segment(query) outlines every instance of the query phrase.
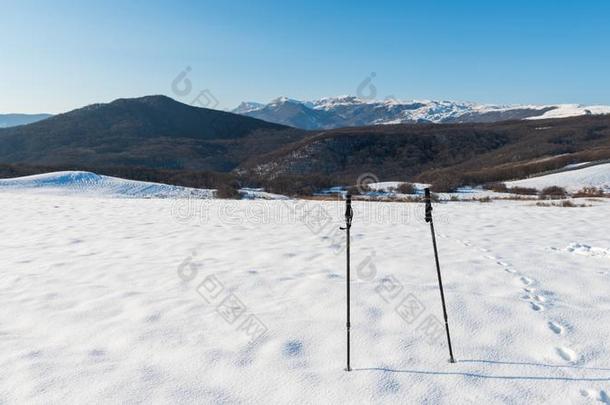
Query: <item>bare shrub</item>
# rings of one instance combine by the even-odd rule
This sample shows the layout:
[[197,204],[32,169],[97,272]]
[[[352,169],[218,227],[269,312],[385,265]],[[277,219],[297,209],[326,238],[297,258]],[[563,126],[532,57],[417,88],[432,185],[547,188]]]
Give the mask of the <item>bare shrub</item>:
[[538,191],[534,188],[520,187],[513,187],[508,189],[510,193],[520,195],[537,195]]
[[430,189],[435,192],[441,192],[450,193],[456,191],[457,188],[464,184],[458,179],[453,177],[444,176],[432,182]]
[[264,179],[258,183],[268,191],[274,193],[292,196],[309,196],[319,191],[340,183],[333,179],[327,176],[317,175],[300,176],[294,175],[282,175],[269,179]]
[[573,197],[580,198],[578,197],[583,197],[587,198],[592,197],[603,197],[604,195],[604,190],[600,188],[594,187],[584,187],[584,188],[580,190],[573,194]]
[[566,198],[568,194],[566,190],[564,188],[557,186],[552,186],[544,188],[539,195],[540,199],[561,199]]
[[405,194],[416,194],[416,188],[413,184],[409,183],[401,183],[397,188],[396,190],[400,193]]
[[223,199],[240,199],[241,197],[238,188],[239,188],[238,184],[232,182],[230,183],[226,183],[218,186],[216,192],[216,197]]
[[557,202],[538,202],[537,201],[536,206],[541,207],[554,207],[575,208],[590,207],[593,205],[583,204],[576,204],[570,200],[563,200],[565,201]]
[[501,182],[495,182],[491,183],[488,183],[483,186],[485,189],[501,193],[506,193],[509,191],[508,188],[505,183]]

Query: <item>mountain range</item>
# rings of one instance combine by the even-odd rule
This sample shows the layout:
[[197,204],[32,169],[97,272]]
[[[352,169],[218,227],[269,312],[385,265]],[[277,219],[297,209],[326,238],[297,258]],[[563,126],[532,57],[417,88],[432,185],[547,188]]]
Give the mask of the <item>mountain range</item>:
[[281,96],[267,104],[252,102],[243,102],[231,112],[272,122],[308,130],[331,129],[346,127],[395,124],[432,123],[460,123],[495,122],[511,120],[559,118],[592,114],[610,114],[610,106],[587,106],[572,104],[542,105],[492,105],[463,102],[422,100],[424,101],[376,100],[365,99],[352,96],[341,96],[308,101],[301,101]]
[[[418,181],[454,186],[458,185],[519,179],[541,171],[556,169],[568,164],[610,159],[610,115],[597,114],[601,109],[568,118],[538,119],[514,119],[509,121],[476,123],[420,123],[361,126],[307,131],[239,114],[187,105],[164,96],[148,96],[91,105],[26,125],[0,129],[0,176],[41,173],[53,170],[89,170],[108,175],[196,187],[216,187],[218,182],[237,181],[243,186],[270,186],[269,191],[280,193],[289,192],[300,184],[310,191],[322,184],[352,184],[362,173],[372,173],[381,180]],[[292,107],[304,124],[309,119],[308,110],[316,112],[314,123],[327,118],[342,105],[335,100],[308,105],[288,100],[279,100],[277,104]],[[563,110],[545,108],[544,115]],[[355,102],[345,100],[345,107],[348,111]],[[365,110],[371,111],[372,102],[362,105]],[[252,105],[243,109],[260,107]]]

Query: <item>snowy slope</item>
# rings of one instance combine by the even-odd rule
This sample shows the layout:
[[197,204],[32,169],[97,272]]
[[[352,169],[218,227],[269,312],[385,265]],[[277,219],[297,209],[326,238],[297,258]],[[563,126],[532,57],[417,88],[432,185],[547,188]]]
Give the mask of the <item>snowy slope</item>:
[[[520,202],[438,204],[434,211],[454,349],[458,364],[448,364],[440,304],[429,231],[420,204],[356,203],[352,234],[352,373],[345,373],[345,268],[342,202],[197,200],[115,199],[2,193],[0,199],[3,210],[0,271],[0,403],[46,404],[51,403],[377,404],[554,403],[586,404],[610,402],[610,296],[610,266],[607,228],[609,204],[600,203],[591,208],[544,208]],[[267,329],[253,344],[242,324],[253,314]]]
[[610,164],[600,164],[598,165],[575,169],[553,174],[505,183],[510,187],[519,186],[540,189],[551,186],[559,186],[564,188],[569,191],[576,191],[580,190],[584,187],[595,187],[604,189],[610,193]]
[[209,198],[213,196],[213,190],[196,189],[149,182],[136,181],[101,175],[89,172],[77,171],[65,171],[8,179],[0,179],[0,191],[24,191],[47,194],[103,196],[143,198],[167,198],[171,197],[178,198],[192,197],[203,198]]
[[[90,172],[76,171],[65,171],[8,179],[0,179],[0,192],[25,192],[41,194],[66,195],[74,195],[96,197],[141,198],[215,198],[215,189],[200,189],[162,184],[158,183],[137,181],[95,174]],[[239,190],[243,199],[285,200],[290,198],[282,195],[266,192],[262,189],[243,188]]]
[[538,116],[526,118],[531,120],[540,119],[562,118],[585,115],[591,115],[610,114],[610,106],[588,106],[572,104],[565,104],[561,105],[557,105],[556,108],[544,113],[544,114]]

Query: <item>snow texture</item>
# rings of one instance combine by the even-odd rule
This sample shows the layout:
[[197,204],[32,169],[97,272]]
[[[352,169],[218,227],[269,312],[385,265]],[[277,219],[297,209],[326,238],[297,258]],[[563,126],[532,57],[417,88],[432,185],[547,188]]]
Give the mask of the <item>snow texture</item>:
[[[343,220],[344,202],[107,198],[116,193],[115,182],[83,174],[80,183],[102,184],[98,198],[28,192],[14,185],[0,195],[3,210],[0,271],[0,404],[99,403],[238,404],[261,403],[456,404],[469,403],[609,403],[610,383],[610,275],[608,257],[608,203],[600,202],[589,208],[538,207],[528,202],[459,203],[435,204],[434,216],[456,362],[449,364],[429,227],[423,220],[422,204],[355,202],[352,232],[352,373],[345,372],[345,234],[338,229]],[[35,183],[61,188],[61,178],[38,176]]]

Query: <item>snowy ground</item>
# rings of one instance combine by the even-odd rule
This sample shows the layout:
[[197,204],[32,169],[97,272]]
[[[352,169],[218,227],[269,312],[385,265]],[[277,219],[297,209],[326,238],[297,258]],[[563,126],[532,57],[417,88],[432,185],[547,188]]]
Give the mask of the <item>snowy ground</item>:
[[0,193],[3,212],[0,254],[0,403],[101,403],[442,403],[610,403],[610,297],[609,202],[600,201],[587,208],[536,207],[532,202],[454,203],[436,205],[434,213],[457,365],[448,363],[429,231],[420,204],[355,202],[352,249],[353,271],[352,300],[353,372],[345,373],[345,291],[343,235],[339,230],[344,208],[341,202],[257,201],[86,198],[28,193],[15,189]]
[[518,186],[523,187],[528,187],[540,189],[551,186],[559,186],[564,188],[569,191],[578,191],[585,187],[595,187],[603,189],[610,193],[610,163],[606,164],[601,164],[553,174],[515,181],[507,182],[507,186],[512,187]]
[[[371,200],[388,201],[407,200],[418,196],[423,197],[425,188],[430,187],[430,184],[420,183],[410,183],[414,188],[414,194],[404,194],[397,191],[398,187],[405,182],[391,181],[383,182],[367,183],[366,186],[371,191],[363,191],[356,198],[362,200]],[[480,187],[460,187],[455,192],[449,193],[435,193],[440,200],[450,200],[454,198],[464,201],[479,199],[488,197],[493,198],[504,198],[517,195],[506,193],[500,193],[484,189]],[[318,194],[328,196],[344,195],[348,193],[345,187],[336,186],[325,190]]]

